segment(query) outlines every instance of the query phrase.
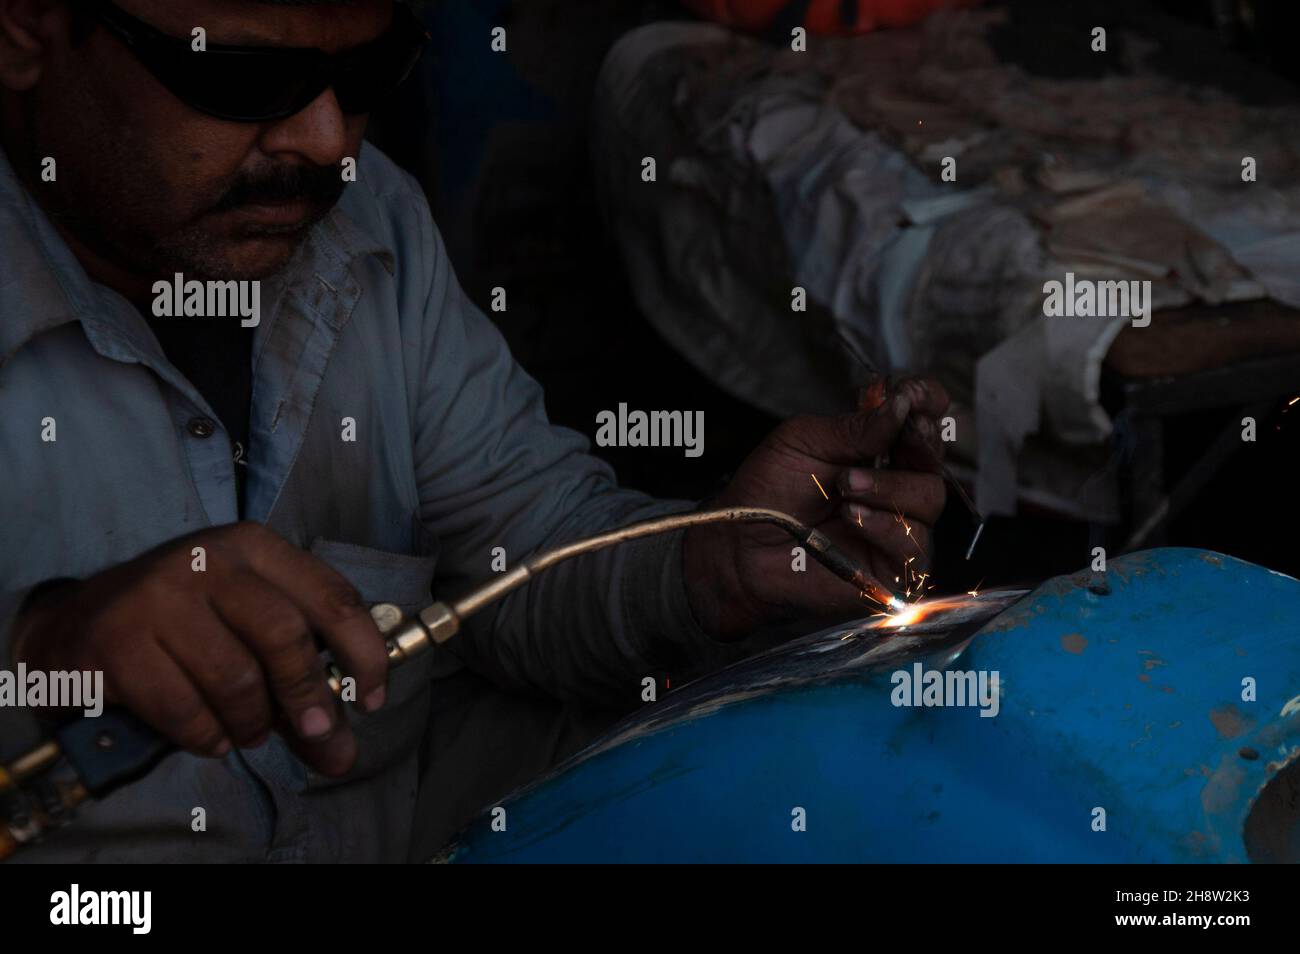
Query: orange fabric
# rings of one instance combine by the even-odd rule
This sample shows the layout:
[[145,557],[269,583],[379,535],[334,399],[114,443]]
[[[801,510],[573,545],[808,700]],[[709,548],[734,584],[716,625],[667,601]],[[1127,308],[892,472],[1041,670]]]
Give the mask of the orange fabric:
[[[841,16],[841,0],[811,0],[803,25],[813,34],[842,34],[861,33],[882,27],[896,27],[914,24],[935,11],[945,7],[974,6],[983,0],[856,0],[856,22],[850,26],[845,25]],[[763,31],[792,0],[682,0],[685,6],[707,19],[748,31]]]

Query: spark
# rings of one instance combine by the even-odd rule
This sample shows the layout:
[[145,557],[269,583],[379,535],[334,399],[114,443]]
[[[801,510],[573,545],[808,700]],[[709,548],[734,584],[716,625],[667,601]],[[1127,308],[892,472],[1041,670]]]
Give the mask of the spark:
[[859,527],[863,527],[862,517],[860,509],[857,513],[857,520]]
[[979,589],[982,585],[984,581],[983,577],[971,591],[966,591],[968,595],[974,598],[978,598],[979,594]]
[[825,499],[829,501],[829,497],[815,474],[810,474],[815,483]]
[[921,555],[926,555],[926,551],[912,534],[912,525],[906,521],[901,511],[895,510],[895,520],[904,527],[906,536],[913,544]]

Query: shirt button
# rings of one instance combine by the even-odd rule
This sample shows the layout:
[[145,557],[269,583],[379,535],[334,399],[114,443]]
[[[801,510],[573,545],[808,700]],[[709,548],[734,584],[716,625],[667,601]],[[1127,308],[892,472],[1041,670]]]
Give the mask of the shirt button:
[[197,438],[206,438],[212,435],[215,430],[215,424],[211,419],[204,417],[196,417],[190,419],[187,425],[187,429],[189,434]]

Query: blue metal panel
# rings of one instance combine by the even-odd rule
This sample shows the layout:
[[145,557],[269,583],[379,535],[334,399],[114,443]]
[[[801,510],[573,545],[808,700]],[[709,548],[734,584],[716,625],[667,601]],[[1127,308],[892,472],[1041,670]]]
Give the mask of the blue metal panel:
[[[1164,549],[1111,561],[1108,596],[1089,591],[1090,573],[1052,579],[986,624],[973,639],[880,636],[844,628],[817,634],[667,696],[557,774],[505,801],[507,830],[494,832],[486,814],[465,833],[449,856],[456,861],[1246,861],[1243,826],[1260,787],[1300,754],[1300,581],[1205,550]],[[999,672],[999,712],[984,718],[977,707],[900,707],[891,703],[891,674],[918,661],[927,667]],[[1298,838],[1293,815],[1260,828],[1283,856]],[[1256,680],[1256,701],[1243,701],[1243,679]],[[794,809],[806,812],[806,831],[791,830]],[[1094,831],[1094,809],[1105,810],[1106,830]]]

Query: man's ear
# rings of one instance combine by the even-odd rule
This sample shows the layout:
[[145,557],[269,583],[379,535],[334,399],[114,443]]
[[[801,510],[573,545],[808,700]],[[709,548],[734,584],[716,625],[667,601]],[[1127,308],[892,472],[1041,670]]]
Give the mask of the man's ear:
[[12,91],[23,92],[35,86],[40,80],[50,48],[55,41],[68,35],[72,14],[67,0],[0,0],[0,86]]

